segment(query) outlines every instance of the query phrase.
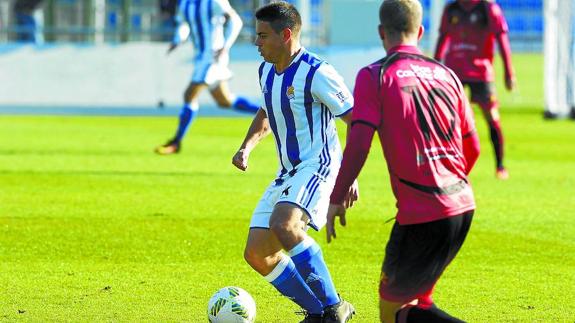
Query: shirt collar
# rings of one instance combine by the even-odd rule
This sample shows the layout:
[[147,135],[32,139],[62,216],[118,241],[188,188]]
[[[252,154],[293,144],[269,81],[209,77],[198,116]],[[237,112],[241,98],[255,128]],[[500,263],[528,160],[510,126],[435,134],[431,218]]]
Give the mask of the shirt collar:
[[306,51],[304,47],[302,46],[299,51],[296,55],[290,62],[288,66],[280,73],[278,73],[274,64],[273,68],[276,74],[279,75],[283,74],[286,71],[290,68],[296,63],[300,60],[304,53]]
[[415,46],[409,45],[399,45],[392,48],[387,51],[387,54],[390,55],[397,52],[401,52],[406,53],[423,55],[420,49]]

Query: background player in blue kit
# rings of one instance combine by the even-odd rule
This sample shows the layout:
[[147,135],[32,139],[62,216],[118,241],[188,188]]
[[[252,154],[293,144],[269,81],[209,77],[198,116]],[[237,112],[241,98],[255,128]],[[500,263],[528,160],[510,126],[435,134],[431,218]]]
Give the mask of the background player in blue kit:
[[178,14],[177,18],[180,23],[176,31],[168,52],[173,50],[190,35],[195,48],[194,69],[191,81],[184,93],[184,104],[180,113],[178,126],[175,136],[166,143],[156,148],[156,153],[166,155],[179,152],[182,140],[195,117],[199,108],[198,98],[201,91],[208,87],[218,106],[225,108],[232,108],[239,111],[254,113],[259,109],[259,105],[241,96],[235,96],[230,92],[227,80],[231,78],[232,74],[228,68],[229,56],[229,50],[235,41],[243,24],[240,18],[227,0],[180,0],[177,10]]

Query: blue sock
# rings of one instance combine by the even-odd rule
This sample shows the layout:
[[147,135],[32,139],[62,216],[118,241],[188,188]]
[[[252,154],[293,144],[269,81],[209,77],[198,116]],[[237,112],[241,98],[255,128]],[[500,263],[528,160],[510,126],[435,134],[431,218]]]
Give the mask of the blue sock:
[[237,111],[251,113],[256,114],[260,107],[259,104],[257,104],[249,100],[245,97],[241,96],[238,96],[232,105],[232,108]]
[[197,103],[186,103],[182,108],[179,117],[179,122],[177,131],[174,140],[178,142],[182,140],[194,118],[196,117],[198,109]]
[[323,307],[321,302],[316,297],[312,291],[299,274],[290,258],[284,255],[281,261],[276,266],[271,273],[264,277],[269,282],[283,295],[289,298],[305,310],[311,314],[323,314]]
[[292,249],[289,253],[299,273],[317,297],[322,303],[324,307],[338,303],[340,300],[326,264],[325,264],[320,247],[312,238],[308,237]]

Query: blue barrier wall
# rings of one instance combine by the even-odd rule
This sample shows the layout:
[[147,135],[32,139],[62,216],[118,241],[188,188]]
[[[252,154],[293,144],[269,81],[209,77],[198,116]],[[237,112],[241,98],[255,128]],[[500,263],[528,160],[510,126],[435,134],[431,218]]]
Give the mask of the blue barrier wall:
[[[97,33],[104,42],[147,41],[165,41],[170,39],[171,26],[166,27],[166,17],[161,15],[158,0],[104,0],[105,6],[101,25],[97,25],[87,15],[86,5],[95,0],[46,0],[45,6],[40,8],[44,16],[44,31],[47,41],[74,42],[93,42]],[[304,38],[307,42],[307,46],[321,46],[325,45],[344,46],[379,46],[379,41],[376,30],[378,22],[378,10],[381,0],[289,0],[300,6],[303,2],[309,10],[309,20]],[[496,0],[503,9],[510,28],[510,37],[514,50],[541,51],[544,23],[543,14],[543,0]],[[271,0],[229,0],[245,22],[239,42],[250,42],[255,34],[253,14],[256,7]],[[15,0],[0,0],[0,42],[14,40],[14,34],[18,27],[10,17],[11,13],[10,8]],[[423,39],[423,47],[428,49],[432,47],[428,37],[431,33],[431,5],[434,0],[421,0],[424,10],[423,23],[428,36]]]
[[[331,24],[326,27],[329,31],[328,43],[332,45],[353,46],[367,46],[379,44],[375,30],[378,23],[377,11],[381,2],[377,0],[329,0],[330,4],[326,13]],[[543,16],[543,0],[498,0],[497,3],[501,6],[509,25],[511,43],[514,50],[523,51],[542,51],[544,21]],[[433,47],[428,38],[431,28],[431,0],[421,0],[424,10],[423,24],[427,32],[422,41],[423,47],[429,49]],[[349,23],[343,23],[344,17],[348,18]]]

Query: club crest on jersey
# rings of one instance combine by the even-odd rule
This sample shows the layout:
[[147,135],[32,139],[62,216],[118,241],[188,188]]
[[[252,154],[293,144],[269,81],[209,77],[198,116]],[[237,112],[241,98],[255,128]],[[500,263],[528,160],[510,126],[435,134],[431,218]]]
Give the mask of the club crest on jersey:
[[295,90],[293,86],[289,86],[286,91],[286,96],[291,100],[295,98]]
[[451,19],[451,24],[457,24],[459,22],[459,18],[456,16],[452,16]]

